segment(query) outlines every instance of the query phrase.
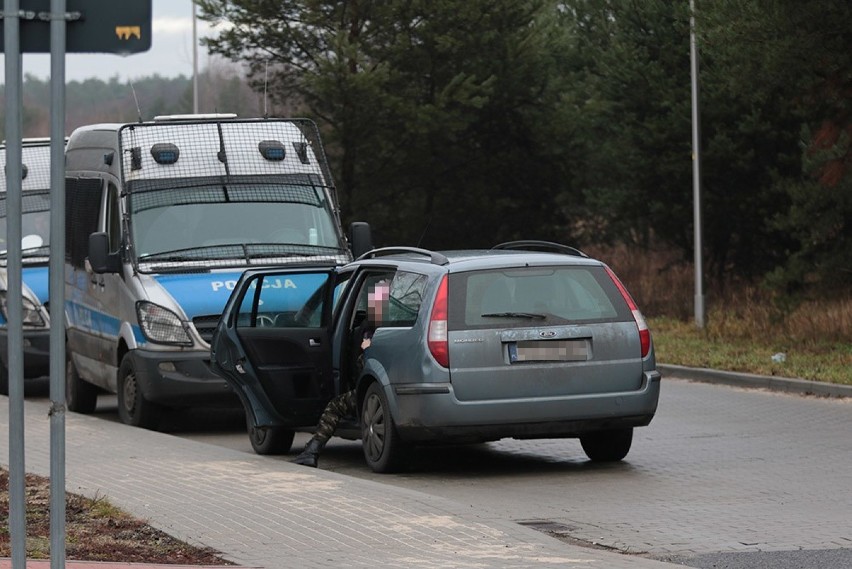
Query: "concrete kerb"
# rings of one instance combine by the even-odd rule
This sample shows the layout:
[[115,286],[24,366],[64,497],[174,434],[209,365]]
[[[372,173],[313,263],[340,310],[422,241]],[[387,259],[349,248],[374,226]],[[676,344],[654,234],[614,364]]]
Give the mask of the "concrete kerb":
[[799,379],[717,370],[705,368],[696,368],[658,363],[657,368],[663,375],[663,379],[668,376],[694,381],[720,384],[748,388],[759,388],[783,392],[830,397],[852,397],[852,385],[845,385]]

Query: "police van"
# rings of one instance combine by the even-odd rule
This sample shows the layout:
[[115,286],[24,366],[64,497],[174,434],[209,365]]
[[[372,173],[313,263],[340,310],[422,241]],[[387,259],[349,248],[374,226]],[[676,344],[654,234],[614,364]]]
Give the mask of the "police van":
[[[48,268],[49,256],[50,198],[50,138],[28,138],[22,140],[22,184],[21,211],[22,245],[21,249],[23,351],[24,355],[24,377],[29,379],[49,375],[49,317],[48,310],[49,288]],[[7,395],[9,386],[8,367],[8,337],[6,299],[8,289],[7,218],[7,192],[5,174],[0,180],[0,394]],[[4,143],[0,148],[0,164],[6,165],[6,147]]]
[[[183,115],[159,117],[149,122],[84,126],[72,132],[66,150],[66,312],[67,344],[66,395],[69,410],[85,413],[94,411],[99,392],[116,393],[122,423],[157,429],[164,409],[240,403],[225,382],[211,371],[209,341],[232,289],[244,270],[255,267],[294,264],[340,264],[371,248],[369,225],[353,222],[347,237],[341,225],[337,198],[316,124],[304,119],[240,119],[233,115]],[[316,286],[295,275],[266,285],[282,288],[298,307]]]

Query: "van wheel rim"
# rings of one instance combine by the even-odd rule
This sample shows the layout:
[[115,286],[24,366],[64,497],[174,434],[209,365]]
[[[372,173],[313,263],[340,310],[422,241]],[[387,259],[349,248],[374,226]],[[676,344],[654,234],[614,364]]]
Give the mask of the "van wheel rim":
[[385,434],[386,428],[384,408],[380,399],[377,395],[371,394],[366,401],[364,417],[364,431],[363,436],[366,442],[368,457],[373,461],[378,460],[382,455],[385,443]]
[[253,427],[250,427],[250,436],[254,443],[258,445],[262,445],[266,438],[267,434],[266,430]]
[[128,414],[132,415],[135,409],[136,396],[137,392],[137,386],[135,376],[133,373],[126,375],[123,388],[124,400],[124,406]]

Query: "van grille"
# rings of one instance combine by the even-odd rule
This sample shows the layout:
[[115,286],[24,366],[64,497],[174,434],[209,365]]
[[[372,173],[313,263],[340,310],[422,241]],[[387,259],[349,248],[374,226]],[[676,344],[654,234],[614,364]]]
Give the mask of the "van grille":
[[220,315],[204,315],[193,318],[193,323],[202,339],[209,344],[211,342],[213,334],[219,321]]

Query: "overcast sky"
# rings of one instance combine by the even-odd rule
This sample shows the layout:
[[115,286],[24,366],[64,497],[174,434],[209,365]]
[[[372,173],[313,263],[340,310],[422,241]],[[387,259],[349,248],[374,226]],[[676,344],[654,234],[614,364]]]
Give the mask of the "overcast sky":
[[[152,45],[149,51],[124,57],[110,54],[66,54],[66,81],[81,80],[93,77],[107,79],[116,76],[121,80],[131,79],[158,74],[165,77],[192,76],[192,0],[152,0]],[[50,54],[23,54],[23,74],[29,73],[44,79],[50,75]],[[207,56],[203,47],[198,47],[199,71],[207,64]],[[197,20],[197,29],[199,38],[208,33],[209,29],[205,21]],[[0,60],[0,83],[5,82],[5,62]]]

